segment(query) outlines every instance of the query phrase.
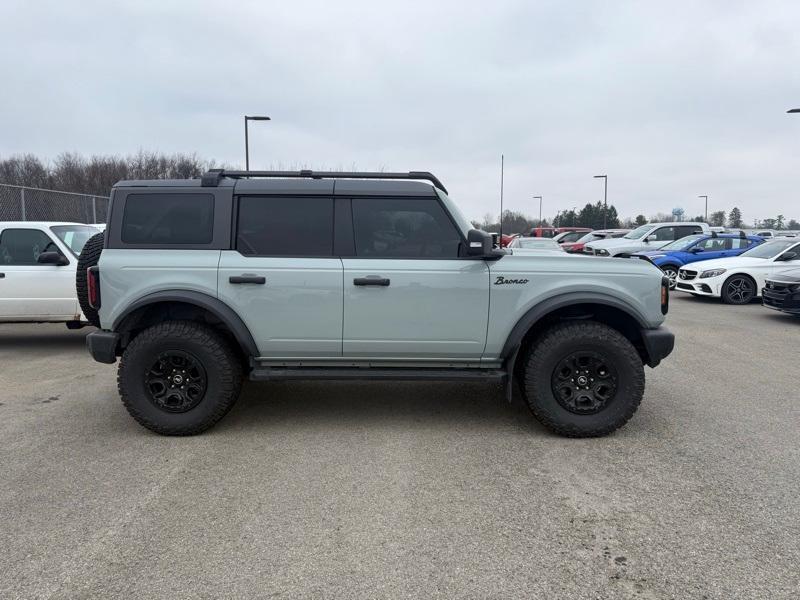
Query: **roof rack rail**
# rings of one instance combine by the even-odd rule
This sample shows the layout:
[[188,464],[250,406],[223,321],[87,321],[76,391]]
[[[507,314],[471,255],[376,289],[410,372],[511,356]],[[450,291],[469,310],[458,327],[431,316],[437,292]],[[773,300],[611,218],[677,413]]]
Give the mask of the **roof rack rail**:
[[201,187],[217,187],[221,179],[225,177],[238,179],[251,177],[262,178],[301,178],[324,179],[368,179],[391,180],[425,180],[430,182],[445,193],[448,193],[445,187],[437,177],[429,172],[423,171],[397,172],[348,172],[303,170],[297,171],[239,171],[220,169],[210,169],[201,177]]

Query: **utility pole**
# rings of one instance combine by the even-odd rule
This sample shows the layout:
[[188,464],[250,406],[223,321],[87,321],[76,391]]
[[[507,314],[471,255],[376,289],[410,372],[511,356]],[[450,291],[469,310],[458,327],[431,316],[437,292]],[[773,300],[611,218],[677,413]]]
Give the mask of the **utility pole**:
[[245,139],[245,144],[246,166],[245,170],[249,172],[249,148],[248,125],[248,121],[269,121],[272,119],[267,116],[248,116],[244,115]]
[[704,198],[705,200],[705,216],[704,220],[707,224],[708,222],[708,196],[706,195],[699,195],[698,198]]
[[504,182],[504,156],[505,155],[501,154],[501,165],[500,200],[500,220],[499,235],[498,244],[502,244],[503,218],[503,204]]
[[539,201],[539,225],[541,228],[542,222],[542,196],[533,196],[533,200],[538,199]]
[[607,175],[597,175],[593,178],[602,178],[604,181],[604,213],[603,228],[606,229],[607,227]]

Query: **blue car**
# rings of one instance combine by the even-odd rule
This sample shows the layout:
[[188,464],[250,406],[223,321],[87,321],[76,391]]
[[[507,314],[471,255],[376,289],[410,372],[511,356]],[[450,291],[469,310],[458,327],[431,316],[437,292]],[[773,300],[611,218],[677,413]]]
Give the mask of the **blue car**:
[[684,265],[699,261],[737,256],[756,245],[763,243],[764,239],[758,236],[740,234],[719,234],[714,232],[710,234],[700,234],[690,235],[674,241],[657,250],[635,253],[632,257],[645,258],[663,270],[670,280],[670,288],[674,289],[679,268]]

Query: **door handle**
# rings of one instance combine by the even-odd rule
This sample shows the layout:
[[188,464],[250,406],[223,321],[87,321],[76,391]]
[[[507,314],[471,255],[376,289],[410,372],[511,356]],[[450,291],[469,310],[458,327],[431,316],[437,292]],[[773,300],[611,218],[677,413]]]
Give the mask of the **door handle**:
[[266,284],[266,278],[262,276],[250,275],[241,275],[239,276],[233,276],[229,277],[229,282],[232,284]]
[[385,287],[390,285],[390,279],[381,277],[376,275],[371,275],[366,277],[355,278],[353,281],[354,285],[359,286],[381,286]]

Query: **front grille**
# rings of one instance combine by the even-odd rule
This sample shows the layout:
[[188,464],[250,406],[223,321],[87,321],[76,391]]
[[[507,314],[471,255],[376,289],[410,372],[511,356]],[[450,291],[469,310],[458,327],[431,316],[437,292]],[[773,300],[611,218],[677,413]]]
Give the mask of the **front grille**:
[[765,287],[762,291],[763,303],[769,306],[779,308],[783,306],[787,297],[791,292],[789,285],[779,283],[771,281],[767,281]]
[[676,288],[690,291],[694,291],[694,287],[690,284],[687,284],[678,282],[676,285]]
[[681,269],[678,274],[679,279],[688,281],[697,278],[697,271]]

